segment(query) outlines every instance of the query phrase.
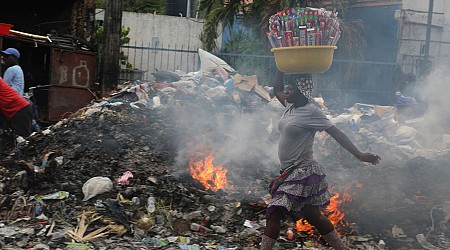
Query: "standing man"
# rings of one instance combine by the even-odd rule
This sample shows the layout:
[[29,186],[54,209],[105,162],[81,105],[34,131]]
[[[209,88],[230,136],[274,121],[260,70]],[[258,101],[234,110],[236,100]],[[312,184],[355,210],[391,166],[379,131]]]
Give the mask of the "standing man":
[[0,124],[1,128],[10,128],[14,130],[16,134],[26,138],[31,135],[32,129],[32,117],[30,103],[26,99],[21,96],[10,86],[0,77]]
[[24,96],[24,75],[22,69],[19,65],[20,54],[18,50],[14,48],[9,48],[4,51],[0,52],[3,56],[3,63],[7,68],[4,74],[3,78],[12,88],[18,92],[20,96]]

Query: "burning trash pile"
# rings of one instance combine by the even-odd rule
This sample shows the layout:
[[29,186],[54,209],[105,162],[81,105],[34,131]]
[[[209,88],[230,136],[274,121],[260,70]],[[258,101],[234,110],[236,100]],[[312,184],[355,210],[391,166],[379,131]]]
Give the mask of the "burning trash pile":
[[[278,170],[276,125],[281,109],[264,88],[258,84],[256,76],[241,76],[224,62],[200,50],[202,66],[198,72],[183,73],[179,72],[157,71],[153,82],[126,85],[109,97],[91,104],[71,116],[49,127],[8,151],[0,152],[1,189],[0,198],[0,244],[2,248],[39,249],[258,249],[265,222],[265,209],[268,199],[268,184]],[[316,147],[316,157],[327,169],[331,190],[335,193],[330,204],[324,211],[350,246],[360,249],[438,247],[447,248],[449,208],[446,198],[449,193],[447,181],[449,155],[441,153],[430,159],[411,154],[393,155],[405,149],[392,150],[398,146],[389,135],[380,140],[381,132],[391,132],[388,121],[383,127],[372,124],[383,119],[383,115],[369,123],[361,106],[357,106],[347,118],[329,111],[330,116],[338,126],[353,132],[354,140],[361,145],[374,146],[382,157],[393,158],[376,167],[368,167],[337,150],[332,140],[320,133]],[[293,222],[285,221],[277,246],[282,249],[327,249],[315,230],[303,220]],[[378,107],[373,107],[375,114],[381,114]]]

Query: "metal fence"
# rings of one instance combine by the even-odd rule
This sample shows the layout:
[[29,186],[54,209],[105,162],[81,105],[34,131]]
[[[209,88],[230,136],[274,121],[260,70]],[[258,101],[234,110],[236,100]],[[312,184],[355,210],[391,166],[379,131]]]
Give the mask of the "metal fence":
[[[122,46],[121,51],[127,56],[127,62],[131,64],[133,70],[124,70],[124,72],[136,72],[136,74],[140,75],[139,79],[147,81],[153,79],[151,72],[152,73],[159,70],[180,71],[187,72],[185,73],[196,71],[199,69],[199,65],[198,48],[193,48],[168,44],[165,48],[163,43],[158,47],[148,47],[141,45],[139,46],[133,45]],[[135,80],[137,79],[132,79],[121,77],[121,80]],[[133,78],[134,74],[129,77]],[[127,74],[123,74],[123,76],[127,76]]]
[[[335,59],[332,66],[326,73],[322,74],[314,75],[316,86],[316,94],[320,95],[330,103],[334,103],[340,107],[348,107],[357,102],[384,105],[392,105],[394,102],[394,95],[398,88],[397,84],[396,73],[400,65],[396,63],[386,62],[378,62],[347,60],[339,60]],[[200,67],[200,61],[198,55],[198,48],[187,48],[182,46],[168,45],[165,47],[161,44],[159,48],[140,46],[123,46],[122,50],[128,57],[128,61],[137,69],[143,73],[141,79],[145,81],[153,80],[151,73],[160,70],[165,70],[174,71],[179,70],[186,73],[197,71]],[[225,61],[242,75],[257,75],[260,85],[272,85],[276,70],[274,57],[269,55],[229,54],[231,53],[216,53],[216,55]]]

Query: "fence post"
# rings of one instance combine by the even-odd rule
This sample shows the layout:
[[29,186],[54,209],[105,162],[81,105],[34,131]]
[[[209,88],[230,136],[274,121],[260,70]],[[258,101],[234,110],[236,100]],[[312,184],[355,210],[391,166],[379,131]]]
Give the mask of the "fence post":
[[102,67],[103,71],[102,76],[101,93],[104,97],[118,82],[119,75],[120,69],[120,37],[121,31],[122,13],[122,9],[123,5],[121,0],[109,0],[105,11],[104,32],[103,47],[102,45],[103,50]]

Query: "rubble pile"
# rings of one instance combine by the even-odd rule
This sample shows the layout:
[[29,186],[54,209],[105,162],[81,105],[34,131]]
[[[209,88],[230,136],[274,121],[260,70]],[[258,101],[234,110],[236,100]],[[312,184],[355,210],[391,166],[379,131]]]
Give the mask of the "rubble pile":
[[[0,198],[0,247],[8,249],[257,249],[264,227],[264,213],[268,198],[267,185],[277,172],[277,120],[281,112],[280,106],[257,81],[256,76],[242,76],[213,57],[215,64],[203,64],[199,72],[186,73],[161,71],[155,72],[155,81],[146,83],[138,82],[123,86],[109,97],[91,104],[71,116],[30,137],[9,150],[0,152],[1,189]],[[395,121],[391,107],[357,104],[345,114],[336,114],[326,108],[326,104],[316,100],[338,126],[344,130],[361,149],[373,151],[381,155],[382,163],[375,167],[360,163],[323,132],[317,135],[315,156],[326,168],[331,188],[336,194],[330,216],[338,214],[337,228],[350,246],[360,249],[444,249],[448,248],[450,210],[448,200],[450,193],[447,180],[450,175],[448,147],[444,140],[431,149],[420,145],[419,134],[412,131],[413,126],[401,126]],[[281,236],[277,244],[278,249],[328,249],[314,230],[304,231],[287,219],[282,226]],[[206,181],[193,174],[207,170],[215,169]]]
[[[98,234],[115,238],[117,234],[124,237],[115,239],[123,248],[164,246],[173,241],[175,245],[182,244],[190,245],[197,244],[236,246],[252,245],[259,239],[259,231],[245,230],[244,221],[249,218],[258,218],[265,207],[252,207],[246,203],[239,203],[246,198],[235,190],[229,193],[208,191],[188,175],[188,166],[181,172],[176,164],[176,140],[174,140],[177,129],[171,121],[169,110],[137,110],[126,104],[121,107],[105,108],[100,112],[89,116],[82,115],[83,111],[69,119],[60,122],[41,134],[33,136],[23,147],[8,155],[1,161],[3,190],[1,200],[3,226],[0,230],[3,239],[2,246],[28,248],[40,243],[52,248],[65,248],[72,238],[79,243],[90,242],[90,232],[106,227],[124,227],[104,229],[92,238],[91,247],[106,247],[110,241],[99,237],[100,243],[94,242]],[[191,228],[201,224],[200,233],[196,236],[191,234]],[[126,180],[118,181],[127,170],[133,175]],[[95,187],[85,188],[91,178],[98,178],[92,182]],[[104,182],[97,177],[107,179],[111,187],[103,187]],[[53,193],[56,197],[46,199],[39,196]],[[81,220],[86,220],[84,232],[80,232]],[[43,168],[44,156],[52,152]],[[246,200],[254,202],[255,198],[250,195]],[[97,195],[88,194],[84,191],[97,192]],[[251,235],[255,236],[254,241],[249,240]],[[208,240],[212,234],[215,241]],[[57,195],[62,192],[68,192],[62,196]],[[94,107],[84,109],[85,113]],[[237,241],[239,234],[243,239]],[[105,222],[107,216],[109,221]]]

